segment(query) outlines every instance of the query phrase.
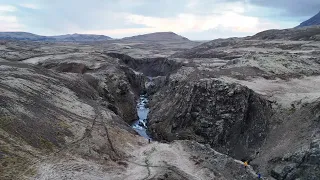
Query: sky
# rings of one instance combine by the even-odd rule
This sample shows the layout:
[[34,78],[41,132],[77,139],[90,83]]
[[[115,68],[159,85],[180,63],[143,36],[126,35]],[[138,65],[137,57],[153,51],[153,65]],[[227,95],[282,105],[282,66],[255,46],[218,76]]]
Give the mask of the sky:
[[0,31],[20,31],[29,32],[41,35],[54,35],[78,33],[89,34],[102,34],[115,38],[119,38],[155,32],[164,32],[171,31],[193,40],[208,40],[220,38],[247,36],[269,29],[281,29],[295,27],[303,21],[308,19],[320,11],[320,0],[0,0]]

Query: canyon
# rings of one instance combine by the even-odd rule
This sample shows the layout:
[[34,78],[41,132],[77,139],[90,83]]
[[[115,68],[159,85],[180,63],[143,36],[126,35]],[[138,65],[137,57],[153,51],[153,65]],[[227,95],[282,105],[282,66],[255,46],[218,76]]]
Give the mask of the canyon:
[[[116,40],[93,42],[65,42],[0,40],[0,179],[53,179],[150,180],[245,179],[257,179],[259,174],[265,179],[288,180],[292,179],[317,180],[320,176],[320,26],[306,27],[282,30],[268,30],[249,37],[212,40],[208,42],[194,42],[173,33],[150,34]],[[144,128],[143,135],[135,131],[137,125]],[[248,169],[243,166],[243,161],[249,161]]]

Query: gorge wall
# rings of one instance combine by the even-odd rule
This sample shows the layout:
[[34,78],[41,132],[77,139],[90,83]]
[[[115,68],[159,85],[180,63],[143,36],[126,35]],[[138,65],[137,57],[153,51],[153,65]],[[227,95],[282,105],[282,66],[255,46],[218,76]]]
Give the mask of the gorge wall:
[[236,84],[231,84],[215,79],[201,79],[198,81],[180,82],[176,83],[171,81],[169,86],[162,89],[152,98],[150,119],[149,126],[150,131],[155,139],[171,141],[178,139],[184,139],[195,140],[202,143],[209,144],[215,149],[238,159],[248,159],[255,154],[265,139],[268,132],[268,124],[273,112],[271,106],[270,102],[246,87]]

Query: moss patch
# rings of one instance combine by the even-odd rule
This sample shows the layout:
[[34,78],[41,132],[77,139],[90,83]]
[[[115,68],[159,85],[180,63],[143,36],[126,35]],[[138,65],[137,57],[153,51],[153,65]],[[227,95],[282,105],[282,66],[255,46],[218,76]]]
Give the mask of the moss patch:
[[39,138],[40,144],[40,148],[43,149],[50,151],[53,151],[54,145],[53,143],[52,143],[48,140],[42,137]]
[[10,128],[9,127],[13,124],[13,118],[12,118],[8,116],[4,116],[0,117],[0,128],[6,131]]
[[70,125],[63,121],[60,121],[58,124],[59,127],[65,129],[67,129],[71,127]]
[[31,168],[29,170],[30,162],[27,158],[26,158],[11,154],[9,155],[5,155],[4,157],[0,158],[0,178],[1,180],[24,179],[20,176],[29,176],[27,177],[33,176],[36,174],[36,170]]

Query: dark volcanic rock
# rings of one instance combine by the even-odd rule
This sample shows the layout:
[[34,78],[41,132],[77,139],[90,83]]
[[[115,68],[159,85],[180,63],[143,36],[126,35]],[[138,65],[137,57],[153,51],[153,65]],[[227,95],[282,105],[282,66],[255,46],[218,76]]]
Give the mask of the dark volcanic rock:
[[181,67],[181,64],[172,60],[170,60],[166,58],[160,58],[136,59],[124,54],[114,53],[107,53],[107,55],[116,58],[120,59],[124,64],[139,72],[142,72],[144,75],[149,76],[165,76],[175,71],[180,67]]
[[57,64],[45,65],[44,67],[49,69],[53,69],[59,72],[64,72],[79,73],[83,74],[88,70],[90,69],[84,64],[78,63],[59,63],[61,64]]
[[310,180],[317,180],[320,176],[320,139],[314,139],[311,143],[309,148],[307,149],[298,151],[292,154],[289,154],[282,158],[274,161],[275,165],[276,164],[274,168],[273,168],[271,172],[271,176],[278,180],[289,180],[293,179]]
[[272,113],[270,103],[246,87],[239,85],[226,83],[222,81],[214,79],[203,79],[199,81],[183,83],[177,83],[171,82],[168,88],[162,89],[159,94],[155,95],[152,101],[149,127],[150,131],[155,138],[159,140],[190,139],[209,144],[219,151],[240,159],[247,158],[254,153],[254,149],[258,148],[266,137],[268,129],[268,121]]

